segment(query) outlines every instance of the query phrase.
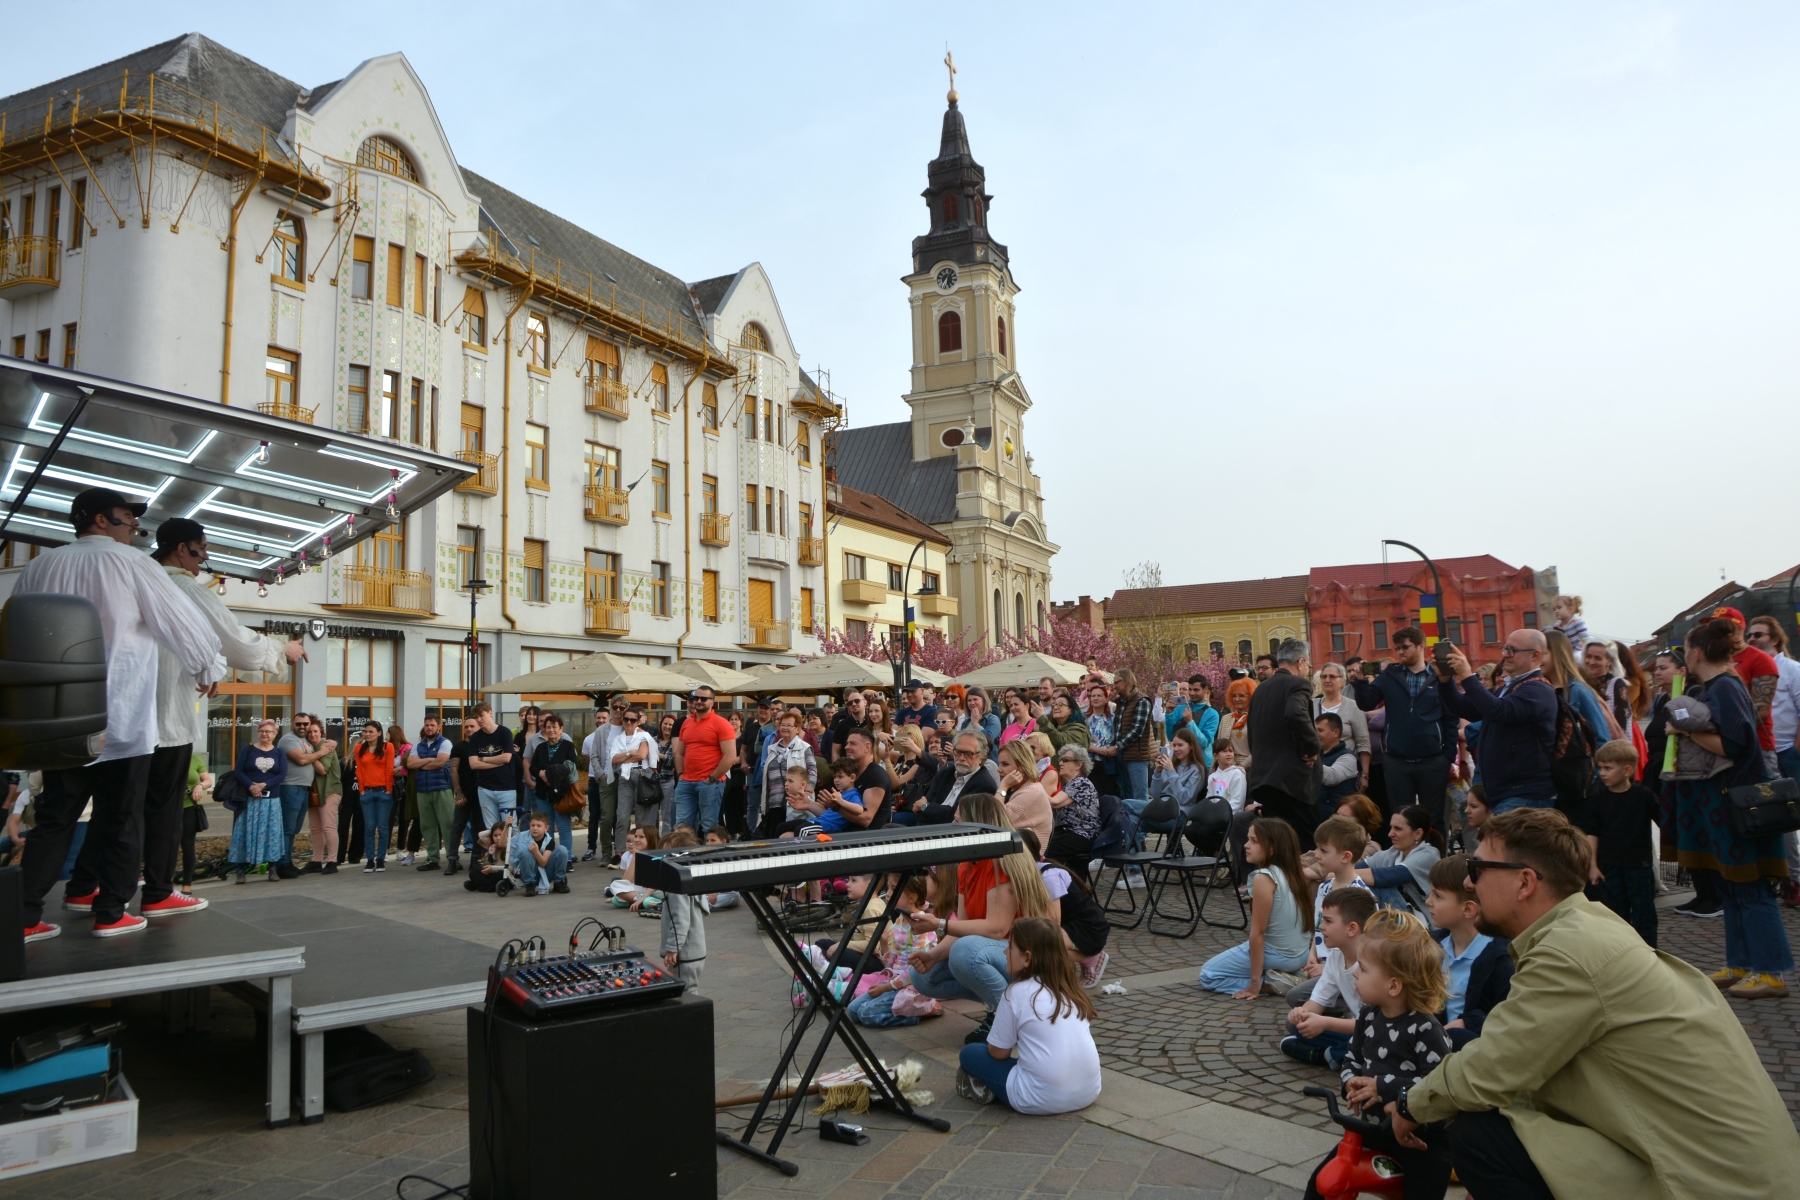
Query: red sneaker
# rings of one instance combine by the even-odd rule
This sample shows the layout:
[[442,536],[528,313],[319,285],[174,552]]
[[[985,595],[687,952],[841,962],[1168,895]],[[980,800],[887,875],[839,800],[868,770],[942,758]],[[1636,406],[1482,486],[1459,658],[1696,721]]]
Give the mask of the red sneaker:
[[99,938],[111,937],[138,932],[147,928],[148,922],[143,918],[125,911],[118,920],[110,923],[96,923],[92,931],[92,936]]
[[23,929],[23,940],[27,943],[55,938],[60,935],[62,929],[58,926],[40,921],[37,925]]
[[169,896],[153,904],[145,903],[140,906],[140,916],[147,918],[157,918],[201,911],[209,906],[209,900],[172,892]]
[[98,894],[97,886],[93,891],[80,895],[64,894],[63,907],[70,911],[82,913],[91,913],[94,902]]

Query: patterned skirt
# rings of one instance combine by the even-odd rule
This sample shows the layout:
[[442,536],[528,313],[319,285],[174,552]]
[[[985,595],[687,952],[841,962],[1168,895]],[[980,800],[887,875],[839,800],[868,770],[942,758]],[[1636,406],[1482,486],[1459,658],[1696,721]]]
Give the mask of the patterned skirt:
[[1787,879],[1789,873],[1782,834],[1747,839],[1736,836],[1729,825],[1726,811],[1728,802],[1721,785],[1711,780],[1674,780],[1666,785],[1662,794],[1664,858],[1671,840],[1674,844],[1676,861],[1684,867],[1714,870],[1733,882],[1752,882],[1759,878]]
[[252,798],[237,816],[234,824],[227,859],[232,864],[247,866],[277,862],[284,856],[286,845],[282,806],[277,795],[260,798]]

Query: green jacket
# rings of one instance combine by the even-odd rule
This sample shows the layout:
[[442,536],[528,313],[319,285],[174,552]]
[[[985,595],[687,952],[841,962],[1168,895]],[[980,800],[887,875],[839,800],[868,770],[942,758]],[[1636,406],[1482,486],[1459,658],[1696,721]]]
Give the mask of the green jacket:
[[1755,1049],[1718,988],[1687,962],[1649,948],[1629,924],[1579,893],[1562,901],[1510,943],[1516,967],[1507,998],[1490,1010],[1480,1035],[1409,1090],[1408,1109],[1420,1121],[1446,1120],[1459,1111],[1501,1110],[1558,1200],[1753,1200],[1791,1194],[1800,1173],[1800,1138]]
[[1055,750],[1059,751],[1066,746],[1073,744],[1088,749],[1091,744],[1090,730],[1079,714],[1073,716],[1068,724],[1057,725],[1052,718],[1046,718],[1040,722],[1039,728],[1049,737]]

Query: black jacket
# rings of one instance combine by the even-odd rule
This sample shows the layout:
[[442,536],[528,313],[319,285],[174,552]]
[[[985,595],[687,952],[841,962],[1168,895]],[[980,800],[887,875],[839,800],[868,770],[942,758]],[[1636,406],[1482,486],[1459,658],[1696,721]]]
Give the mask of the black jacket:
[[[1251,698],[1246,730],[1252,759],[1247,789],[1252,800],[1264,800],[1258,793],[1278,793],[1294,803],[1295,811],[1271,812],[1267,815],[1285,817],[1299,829],[1309,831],[1317,823],[1312,809],[1319,790],[1322,771],[1317,760],[1321,750],[1311,711],[1311,682],[1284,670],[1279,670],[1257,688]],[[1310,767],[1302,762],[1303,755],[1315,759]]]
[[1479,1035],[1488,1013],[1509,994],[1514,964],[1509,952],[1509,939],[1495,937],[1472,964],[1464,1002],[1462,1017],[1465,1029],[1446,1029],[1454,1048],[1459,1049]]
[[[932,807],[942,806],[956,781],[955,763],[945,762],[938,770],[925,796],[928,805]],[[999,781],[993,763],[984,763],[971,776],[959,794],[994,794],[998,792]]]
[[1549,751],[1556,737],[1558,710],[1556,691],[1536,671],[1502,696],[1488,690],[1478,675],[1471,674],[1459,686],[1454,679],[1438,683],[1445,707],[1456,715],[1482,724],[1475,749],[1489,808],[1501,801],[1518,797],[1551,801],[1557,794]]
[[1452,754],[1457,743],[1458,721],[1442,701],[1433,670],[1427,665],[1425,685],[1415,702],[1405,681],[1409,669],[1396,661],[1372,678],[1361,677],[1350,680],[1359,709],[1366,711],[1385,706],[1387,721],[1384,734],[1384,754],[1407,759],[1421,759]]

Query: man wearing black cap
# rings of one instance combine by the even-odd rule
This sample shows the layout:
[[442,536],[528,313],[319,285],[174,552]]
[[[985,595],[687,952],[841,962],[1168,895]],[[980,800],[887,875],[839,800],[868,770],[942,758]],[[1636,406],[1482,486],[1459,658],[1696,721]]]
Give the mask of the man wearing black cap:
[[895,726],[918,725],[928,731],[934,726],[938,708],[933,702],[933,691],[922,679],[912,678],[907,681],[903,694],[904,705],[894,715]]
[[39,592],[79,595],[98,607],[107,654],[107,729],[98,760],[81,769],[44,772],[45,791],[36,799],[37,822],[23,856],[23,912],[26,941],[55,937],[61,929],[43,921],[44,896],[60,874],[77,821],[91,797],[94,806],[87,833],[98,887],[91,901],[95,936],[108,937],[143,930],[145,918],[128,913],[144,848],[144,808],[151,763],[161,736],[157,708],[158,647],[167,647],[203,692],[228,670],[217,635],[158,565],[130,545],[146,505],[130,503],[113,488],[92,488],[77,495],[70,506],[76,541],[41,554],[26,565],[13,589],[15,594]]

